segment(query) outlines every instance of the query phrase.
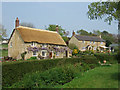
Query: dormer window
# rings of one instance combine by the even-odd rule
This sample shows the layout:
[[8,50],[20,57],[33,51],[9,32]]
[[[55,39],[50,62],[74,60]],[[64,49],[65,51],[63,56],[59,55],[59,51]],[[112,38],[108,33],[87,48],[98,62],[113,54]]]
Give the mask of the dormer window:
[[35,44],[36,43],[32,42],[32,46],[35,46]]
[[46,44],[42,44],[42,46],[43,48],[47,46]]
[[85,43],[85,41],[81,41],[84,43]]

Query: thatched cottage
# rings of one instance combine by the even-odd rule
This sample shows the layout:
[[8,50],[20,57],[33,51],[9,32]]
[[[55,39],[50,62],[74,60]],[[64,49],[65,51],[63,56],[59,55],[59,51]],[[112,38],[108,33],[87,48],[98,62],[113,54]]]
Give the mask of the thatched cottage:
[[88,50],[94,50],[94,51],[98,50],[102,52],[103,51],[107,49],[105,48],[109,48],[105,46],[105,40],[102,39],[100,34],[100,36],[88,36],[80,35],[76,35],[74,31],[73,32],[71,39],[69,41],[69,45],[73,44],[77,46],[79,50],[83,51]]
[[39,29],[31,28],[27,27],[19,26],[19,21],[17,17],[15,24],[16,23],[15,29],[13,31],[9,40],[8,45],[8,56],[11,57],[18,59],[21,59],[21,54],[26,53],[25,55],[25,59],[29,59],[31,57],[37,57],[41,59],[42,58],[58,58],[69,57],[69,56],[71,52],[62,38],[59,34],[59,33],[55,31],[51,31]]

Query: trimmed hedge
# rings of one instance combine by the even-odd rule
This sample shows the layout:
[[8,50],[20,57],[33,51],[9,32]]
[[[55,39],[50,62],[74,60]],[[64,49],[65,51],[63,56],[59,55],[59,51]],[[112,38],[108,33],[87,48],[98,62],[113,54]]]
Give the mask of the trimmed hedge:
[[53,68],[41,73],[42,72],[37,72],[30,74],[29,73],[25,75],[21,81],[16,83],[9,87],[10,88],[52,88],[57,85],[64,85],[64,84],[69,82],[76,77],[79,72],[81,72],[81,73],[90,69],[92,69],[91,65],[92,66],[95,66],[95,63],[94,65],[82,63],[82,67],[79,62],[78,64],[77,62],[77,65],[75,66],[70,64],[62,67],[57,67]]
[[93,55],[100,61],[103,62],[105,60],[110,63],[112,64],[113,63],[117,63],[117,54],[113,54],[103,53],[97,53]]
[[87,59],[88,56],[84,56],[80,58],[68,58],[56,59],[40,60],[32,60],[26,61],[28,60],[24,61],[8,62],[4,62],[2,65],[2,83],[3,87],[7,87],[12,85],[12,84],[21,80],[25,74],[34,72],[39,71],[41,72],[47,70],[51,68],[53,68],[57,66],[61,66],[61,65],[63,66],[69,64],[74,64],[79,63],[81,62],[94,64],[98,62],[97,58],[93,56],[89,56],[89,59],[88,57]]

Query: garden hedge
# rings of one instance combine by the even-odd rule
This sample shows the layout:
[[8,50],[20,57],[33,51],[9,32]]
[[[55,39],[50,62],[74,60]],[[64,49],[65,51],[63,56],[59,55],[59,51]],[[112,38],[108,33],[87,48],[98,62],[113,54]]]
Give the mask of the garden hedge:
[[82,62],[86,63],[95,64],[98,62],[97,58],[93,56],[83,56],[80,58],[68,58],[56,59],[40,60],[26,60],[20,61],[10,62],[6,62],[2,63],[2,86],[5,87],[11,86],[12,84],[21,80],[24,75],[28,73],[32,73],[38,71],[42,72],[43,71],[47,70],[51,68],[53,68],[57,66],[65,65],[70,64],[74,64]]
[[113,64],[111,63],[116,63],[118,58],[117,57],[117,53],[113,54],[103,53],[97,53],[93,55],[100,61],[103,62],[105,60],[110,63]]

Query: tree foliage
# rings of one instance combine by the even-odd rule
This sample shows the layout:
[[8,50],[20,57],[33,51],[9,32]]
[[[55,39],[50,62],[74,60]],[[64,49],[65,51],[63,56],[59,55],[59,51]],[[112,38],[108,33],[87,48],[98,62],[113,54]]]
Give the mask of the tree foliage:
[[32,28],[35,28],[35,26],[31,23],[23,22],[19,25]]
[[4,38],[2,37],[7,37],[6,31],[7,31],[4,27],[4,26],[0,24],[0,39]]
[[[61,36],[64,36],[65,32],[65,31],[62,27],[58,25],[58,31]],[[48,28],[45,29],[52,31],[56,31],[56,27],[57,25],[50,24]]]
[[120,22],[120,2],[94,2],[96,3],[92,3],[89,5],[88,6],[89,11],[87,12],[89,20],[90,19],[103,19],[101,18],[105,17],[105,20],[104,21],[109,23],[110,25],[111,23],[111,21],[116,20]]
[[79,30],[76,32],[80,35],[88,35],[90,34],[86,31],[82,29],[80,30]]

